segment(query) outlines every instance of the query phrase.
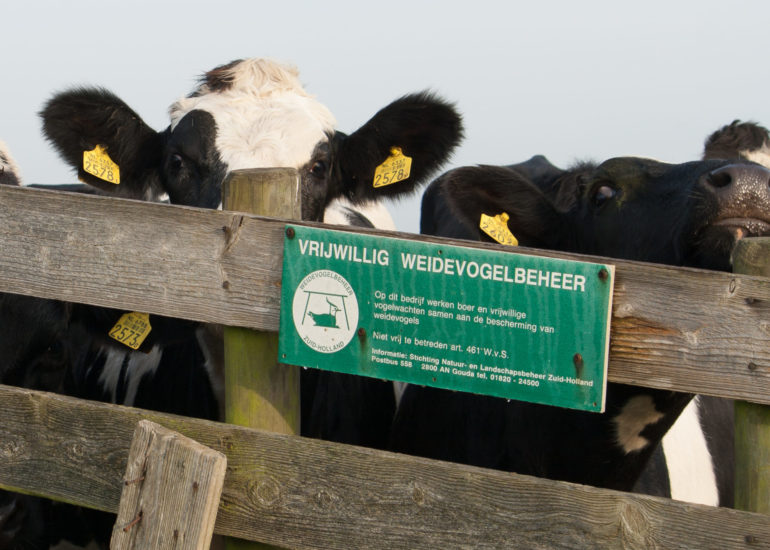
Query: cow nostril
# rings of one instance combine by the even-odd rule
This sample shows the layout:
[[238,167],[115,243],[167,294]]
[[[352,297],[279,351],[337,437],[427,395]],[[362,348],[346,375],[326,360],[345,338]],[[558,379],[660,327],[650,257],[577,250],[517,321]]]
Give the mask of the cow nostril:
[[763,166],[751,163],[741,163],[723,166],[708,173],[705,179],[706,184],[717,190],[722,190],[727,191],[727,187],[736,188],[750,188],[759,193],[761,188],[765,188],[770,185],[770,171]]
[[709,173],[707,180],[712,187],[719,188],[727,187],[733,182],[733,178],[730,170],[720,169]]

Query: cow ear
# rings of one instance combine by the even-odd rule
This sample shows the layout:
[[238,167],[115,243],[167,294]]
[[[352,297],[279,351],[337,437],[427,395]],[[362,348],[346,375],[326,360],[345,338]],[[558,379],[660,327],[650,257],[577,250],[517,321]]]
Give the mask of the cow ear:
[[156,132],[119,98],[107,90],[100,88],[77,88],[57,94],[48,101],[40,113],[43,123],[43,132],[66,163],[76,169],[80,180],[103,191],[123,197],[151,199],[160,194],[160,172],[163,144],[163,135]]
[[557,239],[562,227],[564,214],[543,191],[519,173],[504,167],[492,166],[461,167],[445,174],[435,182],[440,187],[446,201],[453,213],[481,240],[491,240],[480,228],[482,215],[493,217],[505,214],[509,230],[523,246],[550,248]]
[[463,133],[461,118],[453,105],[427,92],[403,96],[382,109],[360,128],[340,142],[336,160],[343,176],[342,193],[355,202],[375,199],[379,197],[400,195],[412,192],[446,161],[462,138]]

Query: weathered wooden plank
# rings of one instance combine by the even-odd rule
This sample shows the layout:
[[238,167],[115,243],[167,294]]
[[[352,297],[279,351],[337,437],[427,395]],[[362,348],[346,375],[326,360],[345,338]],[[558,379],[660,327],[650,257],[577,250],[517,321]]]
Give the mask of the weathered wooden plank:
[[147,420],[141,420],[137,424],[131,444],[118,513],[110,544],[112,550],[173,548],[178,549],[207,550],[210,546],[225,476],[226,458],[223,454],[208,448],[182,435]]
[[[735,507],[739,509],[770,514],[770,406],[740,401],[735,401]],[[734,268],[736,272],[755,275],[770,276],[770,238],[743,239],[737,245],[733,255]]]
[[[239,214],[9,187],[0,189],[0,291],[42,296],[236,326],[274,331],[278,329],[284,221]],[[517,248],[519,253],[614,263],[617,267],[612,321],[609,380],[770,403],[770,279]],[[375,231],[383,235],[514,252],[507,247]]]
[[707,549],[770,548],[770,516],[696,505],[569,484],[248,429],[0,386],[3,420],[0,427],[0,485],[115,512],[118,507],[129,448],[135,423],[145,417],[228,455],[228,469],[215,532],[295,548],[564,548],[643,549],[652,548]]

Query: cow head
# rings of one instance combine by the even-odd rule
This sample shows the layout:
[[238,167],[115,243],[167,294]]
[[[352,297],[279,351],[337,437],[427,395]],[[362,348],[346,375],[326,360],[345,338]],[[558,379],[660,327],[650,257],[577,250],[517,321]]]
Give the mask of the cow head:
[[[221,205],[221,185],[226,172],[237,169],[281,166],[300,168],[303,178],[304,219],[322,220],[322,211],[334,198],[343,197],[354,203],[410,191],[431,171],[444,161],[461,137],[460,118],[451,106],[427,94],[410,95],[387,106],[350,137],[334,131],[335,122],[329,110],[302,89],[295,70],[261,58],[234,62],[209,71],[192,94],[174,103],[170,109],[171,126],[159,133],[152,129],[117,96],[101,88],[79,88],[55,95],[41,111],[44,133],[68,163],[77,169],[81,181],[117,195],[154,201],[166,193],[172,203],[212,208]],[[371,187],[375,168],[388,158],[394,146],[413,159],[412,175],[405,181],[381,190]],[[87,165],[86,154],[95,156],[96,171]],[[109,175],[120,172],[120,184]],[[112,172],[100,173],[114,166]]]
[[[156,200],[166,192],[173,203],[212,208],[220,204],[221,184],[226,171],[242,168],[278,166],[301,166],[308,159],[313,148],[334,126],[334,119],[327,109],[304,91],[294,70],[263,59],[232,62],[206,73],[192,94],[175,102],[170,109],[170,126],[161,132],[156,132],[117,96],[102,88],[80,88],[54,95],[41,112],[44,132],[66,161],[76,168],[82,181],[106,191],[127,197]],[[108,157],[117,168],[121,182],[88,167],[84,153],[90,151]]]
[[[477,228],[481,214],[495,215],[505,211],[509,216],[508,227],[523,245],[678,265],[729,270],[731,252],[737,238],[770,234],[770,170],[752,163],[721,160],[699,161],[676,165],[640,158],[612,158],[599,165],[585,165],[566,171],[544,190],[520,172],[503,167],[480,166],[456,169],[444,175],[437,183],[441,186],[451,208],[469,228]],[[487,238],[477,231],[482,241]]]

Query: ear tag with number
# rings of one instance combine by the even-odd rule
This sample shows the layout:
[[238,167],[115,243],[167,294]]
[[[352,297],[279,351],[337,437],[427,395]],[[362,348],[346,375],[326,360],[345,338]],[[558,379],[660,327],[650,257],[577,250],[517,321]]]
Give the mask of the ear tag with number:
[[84,151],[83,156],[83,167],[84,171],[95,176],[100,179],[117,185],[120,184],[120,171],[118,166],[108,155],[104,147],[100,145],[96,145],[94,149],[90,151]]
[[139,348],[151,331],[151,327],[148,313],[131,312],[123,314],[113,328],[109,331],[109,336],[119,342],[135,350]]
[[481,230],[499,243],[512,246],[518,246],[518,241],[515,236],[511,233],[507,225],[509,217],[507,213],[504,212],[494,217],[482,213],[479,226]]
[[404,155],[400,147],[392,147],[390,156],[380,165],[375,169],[373,187],[377,188],[400,182],[409,178],[411,168],[412,158]]

